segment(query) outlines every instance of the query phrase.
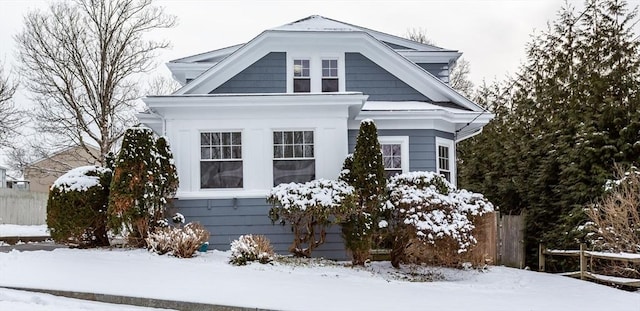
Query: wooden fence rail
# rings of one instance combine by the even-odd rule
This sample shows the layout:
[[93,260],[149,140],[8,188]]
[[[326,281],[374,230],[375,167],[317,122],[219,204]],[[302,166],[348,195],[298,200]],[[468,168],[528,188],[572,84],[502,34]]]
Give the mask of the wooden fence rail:
[[558,250],[546,249],[544,245],[540,243],[539,250],[539,271],[545,272],[546,256],[555,256],[578,257],[580,261],[580,271],[560,273],[561,275],[573,277],[578,277],[583,280],[590,279],[620,285],[640,288],[640,279],[627,278],[597,274],[590,271],[587,259],[600,259],[624,262],[636,264],[640,264],[640,254],[624,253],[610,253],[590,251],[586,250],[585,244],[581,244],[579,250]]

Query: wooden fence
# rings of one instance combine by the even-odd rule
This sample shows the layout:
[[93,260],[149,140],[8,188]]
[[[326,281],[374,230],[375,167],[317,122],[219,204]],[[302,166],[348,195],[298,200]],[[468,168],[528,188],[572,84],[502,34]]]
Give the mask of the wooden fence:
[[588,279],[606,283],[640,288],[640,279],[629,278],[597,274],[591,271],[593,259],[601,259],[614,261],[618,261],[636,264],[640,264],[640,254],[618,253],[608,253],[591,251],[587,251],[585,245],[581,244],[579,250],[554,250],[548,249],[542,244],[539,245],[539,271],[545,271],[546,260],[546,256],[559,256],[578,257],[580,261],[580,271],[560,273],[562,275],[579,278],[583,280]]
[[0,224],[34,225],[41,225],[46,223],[46,208],[48,195],[46,193],[42,193],[20,190],[2,188],[0,191]]
[[497,264],[522,269],[525,267],[524,227],[524,212],[520,215],[501,215],[498,224],[498,257]]

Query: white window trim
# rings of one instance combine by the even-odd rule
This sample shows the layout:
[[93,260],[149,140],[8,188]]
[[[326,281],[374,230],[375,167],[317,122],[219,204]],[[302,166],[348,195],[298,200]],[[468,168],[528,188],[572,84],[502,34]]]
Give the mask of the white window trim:
[[[245,149],[245,135],[244,130],[240,129],[208,129],[204,130],[197,130],[197,146],[198,148],[196,153],[198,161],[197,162],[197,173],[195,181],[197,186],[198,191],[211,192],[226,192],[236,190],[245,190],[245,177],[244,172],[246,172]],[[200,162],[203,161],[201,157],[200,151],[201,145],[200,137],[202,133],[215,133],[217,132],[221,133],[228,132],[240,132],[242,137],[241,148],[242,157],[239,159],[230,159],[210,160],[203,160],[205,161],[241,161],[243,169],[243,188],[202,188],[201,183],[201,177]]]
[[435,139],[436,148],[435,146],[435,164],[436,172],[440,174],[439,161],[439,146],[447,147],[449,151],[448,153],[451,180],[450,183],[457,187],[457,169],[455,165],[456,161],[455,160],[455,145],[453,140],[437,137]]
[[[345,79],[345,64],[344,53],[316,53],[318,52],[304,53],[300,52],[295,54],[287,52],[287,65],[286,72],[287,84],[286,93],[293,93],[293,87],[294,81],[293,68],[294,60],[300,60],[302,59],[310,61],[310,93],[322,93],[322,59],[332,59],[338,61],[338,85],[339,87],[338,92],[345,92],[346,88]],[[305,93],[296,93],[300,95]]]
[[378,136],[378,140],[380,144],[401,144],[401,165],[402,173],[406,173],[409,172],[409,136]]

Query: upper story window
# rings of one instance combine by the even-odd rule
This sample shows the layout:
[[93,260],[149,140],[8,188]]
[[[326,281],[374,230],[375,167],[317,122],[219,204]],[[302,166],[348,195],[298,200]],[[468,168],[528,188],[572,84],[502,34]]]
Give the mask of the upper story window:
[[338,59],[322,59],[322,92],[339,92],[338,66]]
[[293,182],[302,183],[310,181],[315,179],[314,137],[314,131],[273,131],[273,181],[274,185]]
[[242,137],[241,132],[204,132],[200,134],[200,176],[201,181],[200,185],[202,189],[211,188],[243,188],[243,182],[242,143]]
[[444,139],[436,137],[436,153],[437,159],[436,157],[437,172],[442,175],[450,182],[455,185],[454,153],[454,148],[452,140]]
[[310,61],[311,60],[305,59],[295,59],[293,62],[293,93],[307,93],[311,91]]
[[378,140],[379,140],[382,150],[383,163],[384,165],[386,178],[409,171],[408,136],[379,136]]

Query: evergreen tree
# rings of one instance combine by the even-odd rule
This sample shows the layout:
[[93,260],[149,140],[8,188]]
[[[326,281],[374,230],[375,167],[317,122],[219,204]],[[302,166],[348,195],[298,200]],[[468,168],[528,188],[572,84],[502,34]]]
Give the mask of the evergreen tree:
[[342,230],[346,246],[352,253],[352,261],[354,265],[363,265],[369,256],[369,251],[372,245],[372,236],[376,229],[374,225],[378,223],[377,219],[383,203],[383,197],[386,185],[382,155],[375,124],[372,120],[362,120],[360,127],[352,160],[349,156],[345,161],[344,169],[349,169],[349,173],[343,172],[341,178],[355,188],[357,199],[356,210],[342,226]]
[[[171,207],[171,201],[177,190],[179,182],[176,168],[173,160],[173,156],[168,141],[163,137],[159,137],[156,141],[155,145],[157,152],[158,161],[157,161],[159,173],[160,181],[158,184],[158,192],[157,197],[159,200],[159,205],[156,210],[164,212],[167,208]],[[163,219],[165,216],[158,213],[154,219],[157,221]]]
[[625,0],[588,0],[582,13],[568,6],[562,9],[547,31],[535,37],[527,49],[527,62],[505,92],[501,92],[484,88],[486,98],[494,97],[499,105],[489,108],[496,113],[496,118],[486,127],[483,134],[460,144],[460,185],[483,194],[499,205],[502,213],[518,213],[523,209],[527,209],[526,232],[527,262],[533,265],[537,260],[537,246],[541,241],[551,247],[572,248],[583,238],[573,228],[585,219],[582,207],[601,195],[603,182],[612,176],[613,163],[635,163],[640,156],[639,130],[640,110],[638,69],[640,65],[637,42],[631,28],[636,19],[636,10],[628,10]]
[[118,233],[125,229],[130,244],[138,246],[144,246],[150,227],[155,226],[155,222],[163,213],[163,207],[158,204],[158,193],[160,188],[161,180],[156,157],[157,153],[152,131],[143,127],[135,127],[127,130],[124,136],[121,149],[117,159],[111,185],[111,190],[108,209],[109,228]]

